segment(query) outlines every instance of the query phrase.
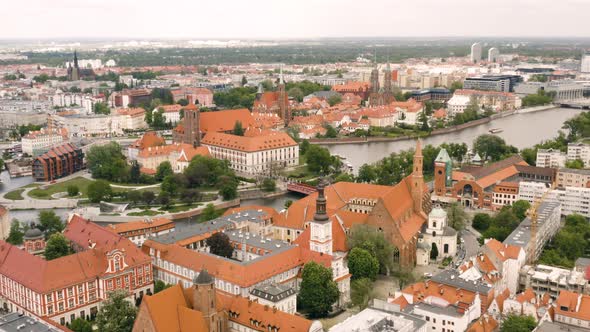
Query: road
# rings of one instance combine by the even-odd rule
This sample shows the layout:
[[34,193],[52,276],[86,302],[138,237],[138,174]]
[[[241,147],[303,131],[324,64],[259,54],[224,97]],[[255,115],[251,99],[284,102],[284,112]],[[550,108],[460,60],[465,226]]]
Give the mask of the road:
[[476,255],[479,250],[479,243],[476,236],[473,233],[466,229],[465,229],[461,231],[460,236],[464,241],[465,258],[467,259]]

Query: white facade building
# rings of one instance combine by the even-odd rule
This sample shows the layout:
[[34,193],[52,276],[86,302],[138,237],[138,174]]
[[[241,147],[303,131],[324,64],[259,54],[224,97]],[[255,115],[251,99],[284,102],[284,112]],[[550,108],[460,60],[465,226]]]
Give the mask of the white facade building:
[[63,107],[78,106],[84,109],[87,114],[93,113],[93,108],[96,103],[104,101],[99,98],[95,98],[91,95],[79,93],[62,93],[59,89],[56,94],[51,97],[52,106],[57,107]]
[[585,167],[590,167],[590,145],[582,143],[569,143],[568,145],[567,160],[569,161],[576,160],[580,160],[584,163]]
[[125,130],[136,130],[148,128],[145,120],[145,111],[142,109],[121,109],[114,110],[108,115],[90,115],[74,114],[50,115],[48,121],[51,121],[53,128],[66,128],[69,137],[109,137],[115,135],[123,135]]
[[426,230],[422,235],[423,239],[423,243],[427,244],[431,248],[436,245],[438,252],[437,260],[447,257],[453,257],[456,255],[457,245],[457,232],[447,224],[447,214],[445,210],[438,206],[433,208],[428,217],[428,222]]
[[23,153],[26,153],[31,156],[35,156],[40,155],[48,151],[53,146],[62,144],[64,142],[64,138],[61,134],[54,132],[50,132],[43,129],[39,131],[30,132],[21,139],[22,149]]
[[590,73],[590,54],[584,54],[582,57],[581,62],[581,66],[580,71],[583,73]]
[[564,167],[566,162],[567,156],[566,154],[558,150],[550,149],[538,149],[537,153],[536,164],[537,167],[552,168],[557,168]]
[[482,47],[481,43],[477,42],[471,45],[471,54],[470,58],[473,63],[477,63],[477,62],[481,61],[482,57]]
[[488,62],[495,62],[499,59],[500,53],[499,49],[493,47],[488,50]]
[[560,213],[565,216],[576,213],[584,216],[590,219],[590,188],[580,187],[568,187],[555,189],[551,190],[547,185],[542,183],[528,182],[522,181],[519,185],[519,199],[527,200],[532,203],[541,198],[545,192],[552,190],[546,197],[546,200],[551,200],[559,202],[561,204]]
[[470,96],[464,95],[459,95],[455,94],[447,103],[447,105],[448,115],[451,117],[459,113],[463,113],[466,109],[470,103],[471,100]]

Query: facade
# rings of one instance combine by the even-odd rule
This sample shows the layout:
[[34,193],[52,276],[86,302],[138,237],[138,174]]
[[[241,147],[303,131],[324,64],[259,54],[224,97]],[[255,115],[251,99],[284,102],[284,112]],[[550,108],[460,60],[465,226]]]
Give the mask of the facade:
[[590,54],[588,53],[587,53],[582,56],[581,63],[580,72],[583,73],[590,73]]
[[513,93],[507,92],[490,91],[480,90],[461,89],[455,91],[455,95],[464,95],[474,99],[480,107],[486,107],[498,112],[502,111],[518,109],[522,107],[522,99]]
[[165,120],[166,123],[176,124],[180,122],[181,120],[180,114],[183,107],[182,106],[178,104],[173,104],[175,105],[164,105],[157,108],[152,111],[153,112],[159,111],[163,111],[163,116]]
[[432,248],[436,245],[438,252],[436,260],[440,260],[446,257],[455,257],[457,250],[457,232],[452,228],[448,226],[447,219],[447,212],[439,206],[435,206],[428,216],[428,222],[424,225],[427,227],[423,230],[421,235],[423,243]]
[[203,156],[210,156],[209,149],[203,146],[194,147],[193,145],[182,143],[176,143],[169,145],[153,146],[149,146],[138,152],[136,159],[141,166],[143,172],[150,174],[151,173],[155,174],[157,168],[161,163],[166,161],[171,164],[173,172],[178,173],[184,171],[194,157],[198,155]]
[[590,166],[590,145],[582,143],[568,143],[567,159],[568,161],[579,160],[583,162],[585,166]]
[[284,312],[295,315],[297,307],[297,300],[296,291],[292,288],[274,284],[255,287],[250,293],[250,299],[257,301],[260,305],[272,307]]
[[84,115],[72,112],[63,112],[50,115],[48,120],[52,128],[61,129],[65,129],[70,137],[110,137],[114,135],[122,135],[127,131],[135,131],[148,128],[145,119],[145,110],[141,108],[133,108],[131,109],[122,109],[112,110],[111,114],[107,115],[102,115],[98,114],[92,115]]
[[551,200],[541,202],[537,210],[537,228],[536,243],[531,243],[531,219],[527,216],[520,224],[503,242],[505,245],[518,246],[523,248],[526,254],[526,262],[536,261],[541,254],[546,243],[553,238],[560,228],[561,213],[561,203]]
[[126,108],[136,106],[142,103],[149,103],[152,99],[151,95],[151,91],[148,89],[126,89],[119,92],[113,92],[109,97],[108,103],[110,107],[115,108]]
[[136,160],[139,152],[149,147],[153,147],[166,145],[166,142],[164,138],[158,135],[158,133],[153,131],[149,131],[141,135],[143,136],[133,143],[128,147],[128,156],[127,156],[129,160]]
[[155,237],[175,231],[175,224],[171,219],[165,218],[146,218],[142,220],[132,221],[123,223],[111,224],[105,227],[110,231],[126,238],[133,242],[133,243],[139,247],[150,237]]
[[295,166],[299,164],[299,149],[297,144],[288,134],[281,132],[273,132],[252,137],[231,135],[229,134],[212,132],[207,134],[202,141],[203,146],[208,147],[211,154],[214,158],[218,159],[229,160],[231,168],[240,173],[252,175],[261,174],[273,174],[282,168]]
[[8,236],[10,232],[11,220],[10,215],[8,209],[1,205],[0,206],[0,238],[1,240],[5,240]]
[[589,329],[590,327],[590,296],[564,290],[560,292],[559,296],[556,301],[554,317],[554,321],[557,323],[561,323],[566,325],[580,328]]
[[472,63],[478,63],[482,58],[482,47],[481,43],[477,42],[471,45],[471,53],[470,58]]
[[492,199],[492,205],[493,209],[500,209],[504,206],[510,206],[518,200],[519,194],[518,192],[519,188],[519,184],[515,182],[500,182],[494,186],[493,190]]
[[105,101],[101,98],[95,97],[91,95],[87,94],[77,93],[65,93],[58,90],[55,95],[51,97],[52,106],[57,107],[70,107],[74,105],[80,106],[84,109],[87,114],[93,113],[93,108],[96,103]]
[[584,84],[571,79],[562,79],[560,80],[554,80],[547,82],[526,82],[518,84],[515,88],[515,94],[521,95],[536,94],[540,90],[542,90],[546,93],[550,93],[554,94],[554,101],[565,101],[583,98],[584,92]]
[[91,68],[80,68],[78,62],[77,53],[75,50],[74,55],[73,65],[69,64],[68,63],[67,74],[68,81],[76,81],[84,79],[94,79],[96,75]]
[[500,53],[499,49],[493,47],[488,50],[488,62],[497,62],[499,59]]
[[537,149],[536,166],[538,167],[555,168],[559,168],[564,167],[567,159],[567,155],[559,150],[549,149]]
[[280,69],[280,80],[276,91],[266,92],[262,91],[262,86],[259,87],[259,92],[256,96],[252,109],[254,112],[263,113],[273,113],[278,115],[283,120],[285,127],[288,126],[292,118],[291,112],[288,99],[288,95],[285,89],[285,84],[283,79],[282,66]]
[[213,93],[210,89],[197,87],[180,87],[182,88],[172,89],[171,91],[173,98],[174,102],[178,103],[179,100],[184,99],[188,101],[189,103],[206,107],[210,107],[214,105],[213,98]]
[[556,184],[557,188],[575,187],[580,188],[588,188],[590,183],[590,169],[580,169],[564,168],[560,168],[557,172]]
[[31,156],[35,157],[44,153],[48,151],[53,146],[62,144],[64,141],[64,136],[62,133],[41,129],[43,130],[30,132],[21,139],[22,151],[27,154]]
[[463,85],[465,89],[481,90],[490,91],[506,92],[510,92],[511,83],[509,78],[505,77],[487,77],[470,77],[465,79]]
[[79,317],[86,318],[94,317],[99,310],[101,302],[107,298],[109,292],[115,290],[128,290],[130,300],[136,300],[153,291],[151,263],[149,256],[145,255],[130,241],[78,216],[74,215],[67,224],[64,235],[72,244],[75,253],[49,261],[42,259],[1,240],[0,247],[0,301],[3,308],[8,311],[48,319],[63,325]]
[[449,116],[453,116],[460,113],[464,113],[471,101],[471,97],[464,95],[453,95],[453,97],[449,100],[447,104],[449,115]]
[[262,331],[276,332],[280,331],[295,332],[323,332],[322,324],[318,321],[310,321],[302,317],[293,315],[250,299],[238,296],[232,296],[215,289],[216,280],[203,269],[194,279],[189,287],[184,287],[179,284],[169,288],[157,294],[145,297],[139,309],[132,332],[166,332],[171,331],[186,332],[199,331],[222,332]]
[[447,102],[452,97],[452,93],[448,89],[444,88],[431,88],[429,89],[425,89],[417,91],[412,91],[412,99],[413,99],[419,102],[423,102],[429,100],[444,102]]
[[62,145],[51,148],[49,151],[37,157],[33,162],[32,171],[33,178],[37,181],[52,181],[72,174],[82,169],[84,156],[81,149],[69,143],[67,143]]
[[526,265],[520,270],[519,285],[521,289],[526,289],[530,288],[537,294],[541,294],[548,293],[552,299],[557,299],[561,291],[565,290],[582,294],[590,295],[590,285],[587,280],[584,271],[579,271],[575,269],[570,270],[557,267],[539,264],[535,266]]
[[559,187],[553,190],[547,185],[542,183],[526,182],[522,181],[519,185],[519,199],[527,200],[532,203],[539,199],[548,191],[550,191],[547,198],[555,201],[561,203],[561,214],[565,216],[576,213],[584,216],[590,219],[590,188],[582,187]]
[[[239,121],[244,129],[252,127],[257,128],[259,127],[251,113],[248,109],[235,109],[231,110],[224,110],[212,112],[200,112],[191,119],[184,118],[182,122],[173,130],[173,142],[183,142],[189,144],[193,144],[198,139],[202,138],[203,135],[210,132],[232,133],[236,123]],[[197,111],[193,105],[189,105],[184,108],[188,108],[196,113]],[[193,132],[192,140],[186,137],[187,132]],[[185,130],[188,124],[193,130]],[[196,136],[198,131],[201,136]],[[195,119],[198,116],[198,121]]]

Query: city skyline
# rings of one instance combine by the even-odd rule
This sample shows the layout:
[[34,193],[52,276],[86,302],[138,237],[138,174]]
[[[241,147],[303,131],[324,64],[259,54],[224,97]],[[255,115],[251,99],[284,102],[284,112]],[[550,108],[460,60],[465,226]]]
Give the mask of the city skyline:
[[[58,0],[49,1],[26,0],[3,4],[5,12],[26,13],[27,21],[20,15],[10,15],[0,22],[0,39],[126,38],[175,39],[187,38],[194,39],[286,39],[352,37],[427,37],[435,36],[454,37],[494,37],[511,36],[534,37],[586,37],[584,26],[585,15],[590,9],[590,3],[582,0],[566,0],[558,2],[547,0],[501,0],[491,5],[465,0],[454,0],[443,2],[432,0],[421,0],[404,3],[374,0],[364,2],[325,0],[318,2],[303,0],[296,4],[266,0],[231,3],[208,2],[204,3],[175,0],[162,4],[152,0],[143,1],[140,6],[137,1],[93,0],[88,1]],[[551,17],[551,25],[547,24],[547,17]]]

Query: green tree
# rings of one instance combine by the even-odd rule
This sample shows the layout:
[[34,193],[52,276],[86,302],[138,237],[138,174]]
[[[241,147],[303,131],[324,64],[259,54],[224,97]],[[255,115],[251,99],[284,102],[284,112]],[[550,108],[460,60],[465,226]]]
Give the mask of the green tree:
[[524,200],[518,200],[512,204],[512,210],[516,217],[521,221],[525,219],[527,211],[530,209],[531,205],[528,201]]
[[340,182],[354,182],[354,178],[351,174],[347,173],[342,173],[335,177],[334,181],[335,183]]
[[325,137],[328,138],[335,138],[338,136],[338,132],[335,128],[330,125],[326,125],[326,132]]
[[293,201],[291,200],[286,200],[284,203],[284,208],[287,209],[293,204]]
[[127,191],[125,195],[126,195],[127,200],[133,204],[133,205],[137,205],[138,202],[141,201],[141,192],[136,190],[129,190],[131,191]]
[[463,88],[463,83],[459,81],[453,81],[449,89],[452,92],[450,93],[454,93],[455,91]]
[[241,83],[242,86],[245,86],[248,82],[246,76],[242,76]]
[[39,229],[45,233],[46,238],[55,233],[59,233],[63,231],[64,225],[61,220],[59,216],[56,215],[54,211],[50,210],[46,210],[39,213],[39,226],[38,224]]
[[222,215],[222,211],[221,210],[217,210],[213,204],[209,202],[203,210],[199,216],[199,220],[202,222],[212,220],[217,218],[221,216]]
[[141,168],[139,164],[136,160],[131,161],[131,165],[129,173],[129,182],[134,183],[140,183],[141,175]]
[[338,94],[335,94],[331,96],[327,100],[330,106],[333,106],[342,102],[342,96]]
[[305,139],[300,143],[300,147],[299,147],[301,156],[302,155],[305,155],[307,151],[310,146],[310,145],[309,141]]
[[525,161],[526,162],[530,165],[534,165],[533,166],[536,164],[537,148],[525,148],[520,151],[520,154]]
[[109,201],[112,196],[112,191],[111,187],[109,183],[103,180],[97,180],[88,185],[87,192],[88,199],[93,203],[98,203],[102,201]]
[[154,294],[156,294],[163,290],[164,290],[172,286],[172,285],[166,283],[160,280],[156,280],[154,283]]
[[18,220],[14,219],[11,224],[9,234],[6,240],[9,243],[15,245],[19,245],[23,243],[24,232],[23,228]]
[[59,258],[65,256],[70,255],[73,251],[70,246],[70,244],[63,234],[59,233],[53,233],[49,238],[46,244],[44,255],[46,260],[51,260]]
[[437,259],[439,254],[438,248],[436,244],[437,243],[432,243],[432,245],[430,255],[430,259],[435,260]]
[[93,332],[92,323],[83,318],[80,318],[80,317],[73,320],[70,325],[70,329],[74,332]]
[[181,105],[182,106],[187,106],[189,104],[188,100],[183,98],[184,99],[179,99],[177,103]]
[[383,232],[378,231],[376,228],[368,225],[357,224],[352,227],[347,237],[347,246],[351,249],[359,247],[364,249],[370,252],[372,256],[376,257],[379,263],[379,269],[381,273],[386,273],[393,268],[391,258],[395,249],[385,238]]
[[121,146],[115,142],[110,142],[109,144],[97,146],[92,146],[88,151],[86,155],[87,165],[94,178],[114,181],[123,182],[128,178],[129,168],[125,160],[125,157],[122,152]]
[[110,109],[106,103],[100,102],[98,102],[94,104],[93,108],[93,112],[96,114],[102,114],[106,115],[110,114]]
[[377,258],[371,253],[367,250],[360,247],[355,247],[349,252],[348,261],[348,266],[353,279],[358,279],[367,278],[371,280],[375,280],[377,275],[379,271],[379,262]]
[[491,216],[485,213],[477,213],[474,217],[472,223],[472,227],[477,230],[477,231],[482,232],[486,230],[491,226],[492,220]]
[[78,195],[79,193],[79,187],[75,185],[69,185],[67,188],[67,190],[68,196],[73,197]]
[[107,299],[102,304],[96,318],[96,323],[99,331],[126,332],[132,332],[133,326],[137,312],[137,310],[131,302],[127,300],[128,294],[127,290],[117,290],[107,294]]
[[151,109],[147,109],[145,113],[145,117],[144,119],[148,126],[152,127],[153,119],[153,110]]
[[154,201],[156,197],[155,193],[151,191],[147,190],[142,192],[142,200],[146,205],[150,206]]
[[224,175],[219,178],[218,188],[219,186],[219,193],[224,200],[228,200],[235,199],[238,195],[237,189],[238,187],[238,182],[236,178],[230,176]]
[[39,83],[44,83],[48,81],[50,77],[47,74],[43,73],[41,74],[33,77],[33,80]]
[[452,203],[447,209],[447,215],[448,225],[458,231],[462,230],[465,226],[465,223],[467,219],[467,215],[462,206],[457,203]]
[[583,161],[579,159],[574,159],[576,160],[570,160],[566,161],[565,166],[565,167],[573,169],[583,169],[584,167],[584,163]]
[[262,186],[261,186],[264,191],[271,192],[276,190],[276,181],[271,178],[265,178],[262,182]]
[[163,209],[168,209],[170,206],[171,202],[171,198],[169,193],[165,191],[161,191],[159,194],[157,199],[159,204],[163,206],[165,208]]
[[303,309],[312,317],[323,317],[330,311],[333,304],[338,300],[339,294],[337,284],[333,281],[332,270],[314,262],[305,263],[302,273],[302,280],[298,297],[298,302]]
[[168,176],[172,176],[173,174],[172,166],[170,162],[169,161],[165,161],[161,163],[157,166],[155,178],[158,181],[163,181],[164,178]]
[[351,281],[351,288],[350,292],[351,298],[351,303],[355,306],[362,310],[367,307],[369,302],[373,296],[373,284],[371,280],[367,278],[362,278]]
[[310,172],[324,174],[329,174],[330,168],[333,164],[333,158],[330,153],[326,148],[316,145],[310,145],[307,149],[305,156],[307,161],[307,167]]
[[160,108],[153,112],[152,113],[152,122],[151,126],[154,128],[159,129],[166,129],[168,126],[165,120],[164,113],[164,109]]
[[509,155],[517,152],[517,149],[511,146],[508,146],[504,140],[498,136],[494,135],[485,134],[477,137],[474,143],[474,150],[480,154],[484,160],[491,159],[495,161],[501,160]]
[[241,121],[236,121],[233,129],[232,134],[238,136],[244,136],[245,131],[244,129]]
[[297,100],[298,102],[302,102],[304,97],[303,91],[298,87],[293,87],[287,91],[288,96],[293,98]]
[[221,232],[215,232],[211,237],[207,238],[206,243],[210,250],[209,252],[214,255],[230,258],[232,257],[234,250],[233,246],[231,244],[229,237],[225,233]]
[[534,330],[537,325],[535,319],[531,316],[525,316],[515,315],[511,314],[502,322],[500,330],[502,332],[530,332]]

